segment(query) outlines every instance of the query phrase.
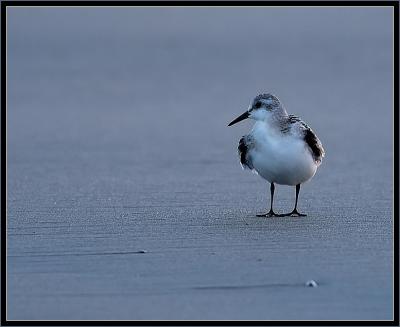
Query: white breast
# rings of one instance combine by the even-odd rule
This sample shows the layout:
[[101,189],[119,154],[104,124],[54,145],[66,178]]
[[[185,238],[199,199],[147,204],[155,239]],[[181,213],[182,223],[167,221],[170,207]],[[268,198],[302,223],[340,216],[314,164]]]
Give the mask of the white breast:
[[304,182],[310,179],[315,174],[317,167],[307,146],[307,145],[301,137],[289,133],[285,134],[268,127],[264,122],[257,122],[254,127],[251,133],[255,141],[255,146],[251,149],[249,153],[253,165],[258,174],[270,182],[286,185],[296,185]]

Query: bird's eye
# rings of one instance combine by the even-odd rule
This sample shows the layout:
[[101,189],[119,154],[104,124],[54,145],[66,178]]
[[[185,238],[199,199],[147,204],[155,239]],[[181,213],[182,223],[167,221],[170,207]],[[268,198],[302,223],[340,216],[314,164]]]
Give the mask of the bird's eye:
[[253,106],[258,109],[259,108],[261,107],[262,103],[259,101]]

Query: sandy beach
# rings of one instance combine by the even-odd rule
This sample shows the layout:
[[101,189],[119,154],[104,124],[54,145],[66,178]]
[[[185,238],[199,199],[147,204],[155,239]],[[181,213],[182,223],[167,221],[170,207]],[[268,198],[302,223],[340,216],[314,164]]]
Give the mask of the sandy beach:
[[[8,157],[7,232],[8,256],[7,319],[116,319],[224,319],[285,319],[342,319],[373,320],[393,319],[393,232],[392,53],[391,10],[387,8],[107,8],[87,9],[12,8],[8,10]],[[251,120],[228,128],[226,124],[246,110],[253,96],[270,91],[279,97],[289,112],[300,116],[316,131],[326,150],[326,157],[314,178],[302,187],[298,207],[308,217],[263,219],[254,216],[268,207],[269,185],[257,175],[241,169],[237,155],[237,140],[251,129]],[[276,185],[275,211],[286,212],[294,207],[295,188]],[[304,286],[309,279],[318,282],[318,288]]]

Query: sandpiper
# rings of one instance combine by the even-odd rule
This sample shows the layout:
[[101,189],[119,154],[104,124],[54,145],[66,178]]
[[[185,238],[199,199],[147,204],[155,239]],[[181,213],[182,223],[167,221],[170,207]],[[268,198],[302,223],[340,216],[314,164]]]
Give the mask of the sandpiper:
[[[287,216],[307,216],[297,211],[297,207],[300,185],[313,177],[324,156],[325,152],[319,139],[309,126],[296,116],[288,114],[278,98],[271,94],[261,94],[254,98],[247,111],[232,121],[228,126],[235,124],[247,118],[253,119],[256,121],[250,133],[242,137],[239,142],[238,151],[242,167],[252,170],[269,182],[271,197],[269,213],[256,215],[260,217]],[[296,199],[293,211],[286,214],[277,214],[273,211],[274,183],[284,185],[296,186]]]

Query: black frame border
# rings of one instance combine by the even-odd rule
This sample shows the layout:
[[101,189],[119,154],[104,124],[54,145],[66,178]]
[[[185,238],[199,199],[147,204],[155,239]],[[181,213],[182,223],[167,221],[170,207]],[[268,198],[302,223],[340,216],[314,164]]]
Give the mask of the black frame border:
[[[399,1],[330,1],[309,0],[289,1],[242,1],[211,1],[207,0],[191,1],[186,0],[178,1],[167,0],[163,1],[158,0],[152,1],[123,1],[119,0],[113,1],[108,0],[102,1],[73,1],[69,0],[53,1],[27,1],[1,1],[1,141],[1,218],[1,268],[1,325],[8,326],[141,326],[236,326],[323,326],[399,326],[399,227],[396,218],[399,212],[399,117]],[[394,110],[393,133],[394,159],[393,163],[394,183],[394,210],[393,217],[394,233],[393,237],[394,253],[394,274],[393,279],[394,296],[393,300],[394,310],[394,320],[388,320],[276,320],[160,320],[38,320],[6,320],[7,302],[6,285],[7,281],[6,250],[6,217],[7,169],[6,165],[7,133],[6,127],[7,117],[7,105],[6,96],[7,92],[6,67],[6,34],[7,30],[6,17],[6,7],[21,7],[23,6],[44,6],[59,7],[63,6],[78,7],[84,6],[93,7],[102,6],[106,7],[113,6],[141,6],[156,7],[163,6],[210,7],[214,6],[225,7],[273,6],[290,7],[311,7],[315,6],[328,7],[363,7],[367,6],[376,7],[393,7],[394,12],[393,55],[393,100]]]

